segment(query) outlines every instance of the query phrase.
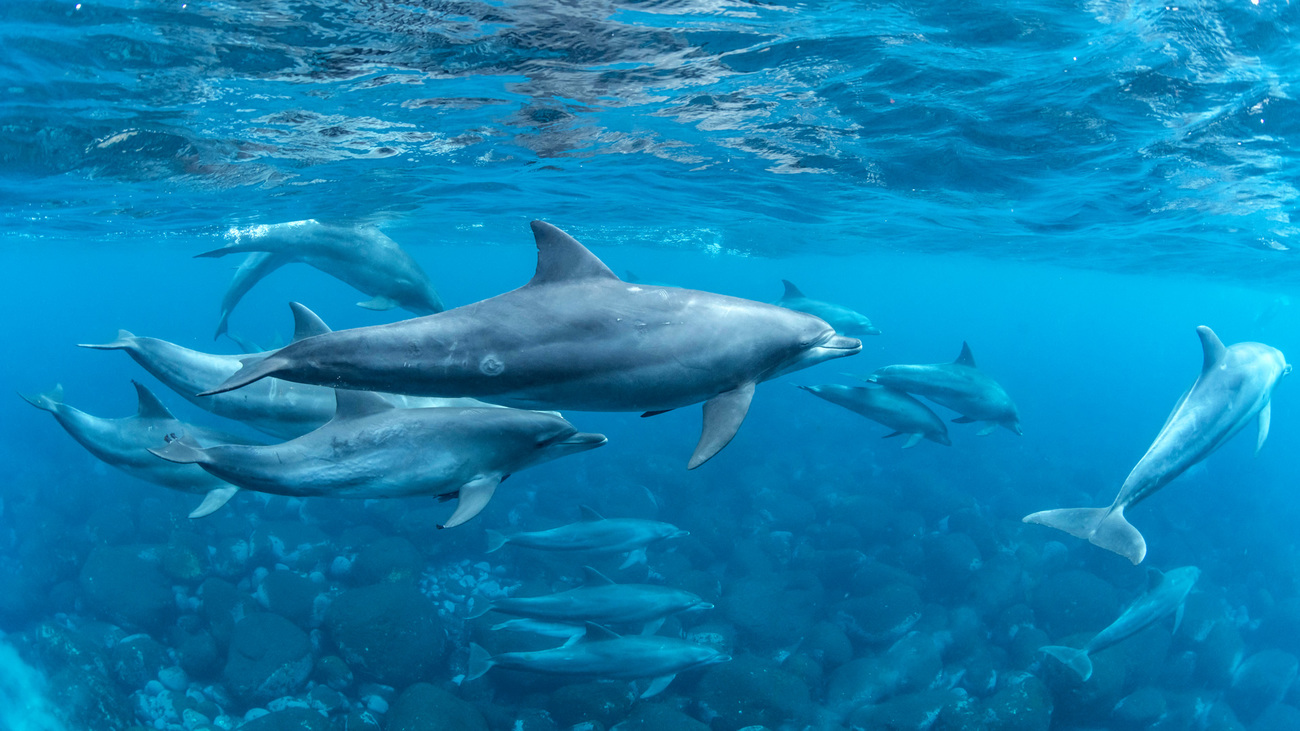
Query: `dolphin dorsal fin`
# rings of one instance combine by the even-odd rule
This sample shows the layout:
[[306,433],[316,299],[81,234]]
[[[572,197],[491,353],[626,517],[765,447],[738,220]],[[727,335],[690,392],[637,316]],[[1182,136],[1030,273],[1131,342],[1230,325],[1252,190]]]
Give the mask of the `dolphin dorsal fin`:
[[613,581],[592,567],[588,566],[583,566],[584,586],[602,586],[615,585]]
[[146,386],[134,380],[132,382],[136,389],[138,397],[138,410],[137,415],[141,418],[152,418],[171,419],[175,418],[172,414]]
[[292,301],[290,305],[294,319],[294,333],[292,343],[306,338],[331,332],[330,328],[325,324],[321,318],[304,305]]
[[580,518],[582,522],[591,522],[604,520],[605,518],[589,506],[583,505],[580,508]]
[[973,368],[977,367],[971,351],[967,342],[964,341],[961,352],[953,364],[963,365]]
[[785,290],[782,299],[806,298],[806,296],[798,287],[788,280],[782,280]]
[[396,408],[393,404],[375,392],[339,389],[335,389],[336,405],[335,420],[358,418],[384,412]]
[[1198,326],[1197,332],[1202,344],[1204,357],[1203,364],[1203,372],[1209,370],[1226,355],[1226,348],[1216,334],[1208,326]]
[[606,627],[590,622],[585,623],[586,632],[584,641],[604,641],[617,639],[621,636]]
[[1151,591],[1157,588],[1164,580],[1164,574],[1156,568],[1148,568],[1147,575],[1147,592]]
[[533,285],[588,279],[606,279],[618,281],[618,277],[597,257],[576,240],[555,226],[542,221],[534,221],[530,224],[534,234],[538,251],[538,260],[535,274],[528,284]]

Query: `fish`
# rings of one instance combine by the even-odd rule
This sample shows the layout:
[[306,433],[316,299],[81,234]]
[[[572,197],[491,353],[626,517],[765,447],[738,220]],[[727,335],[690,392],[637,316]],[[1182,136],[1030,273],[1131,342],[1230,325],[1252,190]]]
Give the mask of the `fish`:
[[607,519],[588,506],[580,506],[581,521],[542,531],[518,533],[508,536],[491,529],[485,530],[488,545],[487,553],[495,552],[507,544],[546,551],[569,551],[582,550],[629,554],[620,569],[639,563],[646,563],[646,546],[659,541],[688,536],[689,532],[668,523],[653,520],[620,518]]
[[822,319],[776,306],[706,292],[623,282],[584,246],[551,224],[536,220],[531,224],[538,250],[537,270],[528,284],[511,292],[438,314],[391,324],[339,331],[306,338],[275,351],[245,358],[241,370],[207,395],[227,392],[268,377],[341,388],[431,396],[470,397],[517,408],[589,411],[639,411],[649,416],[703,401],[703,429],[687,467],[695,470],[731,442],[747,413],[758,383],[829,360],[859,353],[861,341],[839,335]]
[[880,335],[881,331],[873,325],[868,317],[856,311],[844,306],[807,297],[798,287],[788,280],[781,280],[785,288],[783,295],[773,304],[815,316],[827,322],[840,334],[854,336],[873,336]]
[[1150,447],[1128,475],[1110,507],[1045,510],[1028,515],[1023,522],[1056,528],[1130,559],[1135,566],[1144,559],[1148,548],[1142,534],[1126,520],[1126,510],[1146,499],[1218,449],[1252,420],[1259,420],[1255,452],[1261,449],[1269,433],[1271,396],[1280,379],[1292,371],[1281,351],[1261,343],[1245,342],[1226,347],[1208,326],[1196,328],[1204,351],[1200,376],[1177,403]]
[[889,387],[867,388],[830,384],[798,387],[825,400],[843,407],[893,429],[885,438],[903,435],[909,436],[903,448],[911,448],[924,438],[949,447],[952,443],[943,420],[923,403],[904,392]]
[[1019,414],[1016,406],[1003,387],[977,367],[969,346],[965,341],[957,359],[950,363],[923,365],[894,365],[881,368],[866,377],[867,381],[908,393],[922,396],[963,416],[952,420],[956,423],[984,422],[985,426],[978,432],[981,436],[990,434],[999,424],[1019,435],[1023,434]]

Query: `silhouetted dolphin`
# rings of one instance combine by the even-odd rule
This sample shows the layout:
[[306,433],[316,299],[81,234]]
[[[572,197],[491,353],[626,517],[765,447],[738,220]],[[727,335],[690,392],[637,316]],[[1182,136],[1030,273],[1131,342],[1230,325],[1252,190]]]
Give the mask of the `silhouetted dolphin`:
[[240,265],[223,298],[221,316],[214,338],[226,332],[230,313],[246,293],[259,281],[280,267],[293,262],[305,263],[340,280],[374,298],[357,305],[374,310],[386,310],[399,307],[420,315],[442,312],[445,308],[424,271],[400,246],[373,226],[339,226],[323,224],[310,220],[254,227],[246,231],[232,231],[232,242],[220,248],[197,255],[197,257],[219,257],[234,253],[253,252]]
[[501,480],[518,470],[604,445],[604,435],[580,433],[564,419],[552,413],[496,408],[433,408],[399,409],[375,393],[337,390],[337,413],[329,423],[306,435],[278,445],[256,446],[220,445],[202,449],[185,438],[176,438],[164,447],[150,450],[169,462],[192,463],[229,482],[254,491],[293,496],[321,496],[358,499],[433,496],[458,499],[457,509],[442,527],[454,527],[474,517],[485,507]]
[[904,392],[887,387],[867,388],[829,384],[823,385],[798,387],[823,399],[843,407],[895,430],[885,438],[907,434],[908,438],[903,448],[911,448],[924,437],[946,446],[952,446],[946,426],[941,418],[923,403]]
[[1209,326],[1196,328],[1203,347],[1203,368],[1199,377],[1174,408],[1157,437],[1127,477],[1112,505],[1104,508],[1058,509],[1038,512],[1025,517],[1024,522],[1054,527],[1140,563],[1147,552],[1144,537],[1124,518],[1126,509],[1144,500],[1216,450],[1258,415],[1259,425],[1256,452],[1262,447],[1269,430],[1271,395],[1280,378],[1292,371],[1283,354],[1273,347],[1251,341],[1225,347]]
[[1169,614],[1177,612],[1175,627],[1180,623],[1185,600],[1199,578],[1200,570],[1195,565],[1172,570],[1165,574],[1150,568],[1148,590],[1138,598],[1111,624],[1097,634],[1081,649],[1062,646],[1042,646],[1040,650],[1065,664],[1085,682],[1089,679],[1093,670],[1090,655],[1114,645],[1134,635]]
[[923,396],[962,415],[954,423],[987,422],[986,426],[977,433],[987,436],[999,424],[1018,434],[1023,434],[1016,406],[1001,385],[977,368],[968,344],[964,342],[961,352],[955,362],[926,365],[895,365],[881,368],[866,377],[868,381],[909,393]]
[[695,469],[731,441],[747,412],[757,383],[834,358],[855,354],[862,348],[859,340],[841,336],[819,318],[770,305],[701,291],[623,283],[586,248],[554,226],[535,220],[532,225],[539,253],[536,273],[528,284],[506,294],[435,315],[392,324],[340,331],[304,339],[268,354],[245,358],[245,367],[212,393],[224,393],[269,376],[335,387],[434,396],[467,396],[521,408],[602,411],[644,411],[649,415],[705,401],[703,433],[687,467]]
[[237,492],[238,488],[194,466],[173,464],[159,460],[148,452],[150,448],[166,446],[167,435],[184,431],[200,444],[251,443],[241,437],[178,421],[148,388],[133,381],[138,397],[138,412],[133,416],[115,419],[95,417],[63,403],[61,386],[46,394],[22,397],[34,406],[51,413],[62,427],[95,457],[137,478],[183,492],[205,495],[202,504],[189,514],[191,518],[203,517],[219,509]]
[[642,519],[624,518],[607,519],[588,506],[580,506],[581,521],[546,530],[518,533],[508,536],[490,529],[486,531],[489,554],[508,544],[545,551],[589,551],[627,553],[627,557],[620,568],[646,562],[646,546],[661,540],[686,536],[690,533],[666,522]]
[[782,297],[774,303],[779,306],[813,315],[829,323],[838,333],[856,336],[882,334],[865,315],[844,306],[807,297],[797,286],[787,280],[782,280],[785,290]]

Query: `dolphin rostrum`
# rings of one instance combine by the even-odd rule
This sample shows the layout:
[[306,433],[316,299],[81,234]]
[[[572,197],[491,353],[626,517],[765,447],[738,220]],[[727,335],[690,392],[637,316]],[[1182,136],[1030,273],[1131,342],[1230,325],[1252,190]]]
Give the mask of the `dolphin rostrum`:
[[196,463],[211,474],[253,491],[292,496],[322,496],[359,499],[428,496],[459,499],[456,510],[442,527],[454,527],[476,516],[487,504],[501,480],[518,470],[604,445],[604,435],[581,433],[557,414],[509,409],[420,408],[400,410],[375,393],[337,390],[337,413],[329,423],[306,435],[278,445],[252,447],[225,444],[201,449],[182,436],[151,452],[173,463]]
[[903,448],[911,448],[923,438],[948,446],[952,444],[943,420],[923,403],[906,393],[887,387],[866,388],[831,384],[798,387],[824,399],[895,430],[885,438],[903,435],[909,436]]
[[1200,570],[1195,565],[1172,570],[1164,574],[1154,569],[1149,570],[1148,590],[1138,598],[1111,624],[1097,634],[1081,649],[1051,645],[1038,648],[1043,652],[1059,660],[1079,675],[1081,681],[1088,681],[1093,670],[1090,655],[1114,645],[1132,636],[1171,613],[1178,612],[1175,627],[1180,623],[1185,599],[1199,578]]
[[93,416],[63,403],[61,386],[49,393],[22,397],[37,408],[50,412],[70,435],[97,458],[137,478],[183,492],[205,495],[201,505],[189,514],[191,518],[204,517],[219,509],[237,493],[237,487],[192,465],[180,465],[163,462],[148,452],[150,448],[165,446],[167,435],[183,430],[200,444],[250,443],[240,437],[178,421],[150,390],[141,384],[133,381],[138,397],[138,409],[136,415],[117,419],[109,419]]
[[781,298],[774,303],[779,306],[813,315],[827,322],[840,334],[853,336],[880,335],[881,333],[865,315],[844,306],[807,297],[797,286],[787,280],[782,280],[785,289]]
[[1197,327],[1203,350],[1203,365],[1199,377],[1175,407],[1148,450],[1131,471],[1110,507],[1047,510],[1027,515],[1022,521],[1054,527],[1139,563],[1146,557],[1146,540],[1125,518],[1126,510],[1150,496],[1216,450],[1258,415],[1257,451],[1262,448],[1269,431],[1271,394],[1281,378],[1292,370],[1281,351],[1262,343],[1244,342],[1226,348],[1209,327]]
[[197,255],[197,257],[219,257],[234,253],[252,252],[238,268],[224,297],[216,338],[226,332],[230,313],[246,293],[259,281],[280,267],[293,262],[305,263],[350,285],[374,298],[357,304],[367,309],[386,310],[399,307],[420,315],[444,311],[443,304],[425,272],[413,258],[394,241],[372,226],[345,226],[329,225],[309,220],[254,227],[248,231],[233,230],[228,236],[233,240],[223,247]]
[[505,535],[490,529],[486,531],[488,547],[487,552],[492,553],[507,544],[547,551],[570,551],[583,550],[613,553],[629,553],[621,568],[646,562],[646,546],[661,540],[686,536],[690,533],[668,523],[653,520],[622,518],[607,519],[588,506],[580,506],[581,521],[546,530]]
[[952,421],[958,423],[987,422],[978,434],[987,435],[1000,425],[1018,434],[1023,434],[1018,413],[1014,403],[1001,385],[977,368],[969,346],[964,342],[960,355],[954,362],[926,365],[894,365],[881,368],[866,377],[868,381],[912,394],[923,396],[962,415]]
[[539,257],[534,277],[520,289],[446,312],[391,324],[339,331],[301,340],[274,352],[245,358],[243,369],[210,393],[224,393],[269,376],[333,387],[433,396],[467,396],[520,408],[603,411],[644,411],[646,416],[704,401],[703,433],[687,466],[694,469],[712,457],[732,439],[747,413],[757,383],[834,358],[855,354],[862,348],[859,340],[837,335],[832,327],[818,318],[771,305],[706,292],[623,282],[581,244],[550,223],[532,222]]
[[[243,423],[272,436],[288,440],[303,435],[327,423],[335,413],[335,397],[332,389],[269,378],[235,392],[203,397],[196,394],[217,387],[240,369],[240,359],[246,356],[212,354],[196,351],[159,339],[136,336],[125,330],[120,330],[116,339],[105,344],[81,344],[85,348],[124,351],[147,371],[186,400],[211,413]],[[466,398],[442,399],[385,394],[386,399],[403,408],[446,406],[467,407],[489,407],[493,405]],[[292,302],[296,339],[331,331],[309,308]]]
[[557,675],[589,675],[605,678],[628,680],[654,678],[640,698],[652,697],[662,691],[678,673],[693,668],[730,661],[730,657],[711,647],[677,638],[653,635],[621,636],[601,626],[588,623],[585,637],[558,648],[529,652],[512,652],[490,656],[480,645],[472,644],[466,680],[474,680],[494,667]]

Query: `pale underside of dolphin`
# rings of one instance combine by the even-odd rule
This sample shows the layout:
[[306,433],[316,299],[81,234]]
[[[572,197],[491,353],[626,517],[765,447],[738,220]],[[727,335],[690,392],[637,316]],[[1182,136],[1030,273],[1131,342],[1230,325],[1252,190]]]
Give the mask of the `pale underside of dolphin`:
[[532,225],[538,249],[538,270],[527,285],[496,297],[442,313],[392,324],[341,331],[305,339],[265,355],[245,358],[243,369],[210,393],[224,393],[268,377],[341,388],[448,397],[467,396],[518,408],[590,411],[643,411],[647,415],[704,402],[703,432],[687,467],[697,468],[731,441],[747,413],[757,383],[825,361],[858,353],[861,341],[837,335],[822,319],[772,305],[699,291],[624,283],[581,244],[550,224],[535,220]]
[[1056,528],[1126,557],[1136,565],[1144,559],[1147,549],[1144,537],[1125,517],[1126,510],[1144,500],[1215,451],[1253,419],[1258,418],[1257,452],[1263,446],[1269,431],[1271,394],[1281,378],[1292,370],[1279,350],[1263,344],[1246,342],[1226,348],[1210,328],[1203,326],[1196,328],[1204,351],[1201,375],[1174,408],[1155,440],[1128,476],[1111,506],[1103,508],[1060,509],[1037,512],[1025,517],[1023,521]]

